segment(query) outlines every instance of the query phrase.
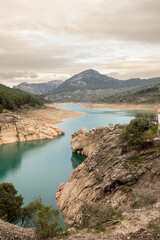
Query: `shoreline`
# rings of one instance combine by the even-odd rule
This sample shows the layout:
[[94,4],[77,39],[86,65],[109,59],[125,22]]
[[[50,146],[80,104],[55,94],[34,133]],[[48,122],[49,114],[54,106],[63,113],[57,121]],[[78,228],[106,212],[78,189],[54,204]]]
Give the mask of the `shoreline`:
[[136,110],[153,111],[158,111],[156,110],[160,109],[160,105],[149,104],[147,105],[148,104],[143,105],[141,104],[137,105],[133,104],[114,104],[98,103],[86,103],[82,104],[82,105],[88,108],[98,108],[115,109],[132,110]]
[[[56,108],[58,108],[63,105],[80,105],[89,108],[101,108],[112,109],[116,109],[133,110],[139,110],[154,111],[158,111],[160,108],[160,104],[155,105],[155,104],[123,104],[114,104],[100,103],[84,102],[69,102],[65,103],[54,103],[50,105],[52,105]],[[49,105],[50,104],[46,105],[49,106]]]
[[11,112],[7,111],[1,114],[0,115],[0,145],[8,144],[18,142],[24,142],[28,141],[48,139],[52,139],[58,136],[66,133],[55,125],[58,123],[60,123],[66,118],[70,118],[80,116],[86,114],[82,112],[71,111],[57,108],[56,108],[51,105],[49,106],[44,106],[43,108],[39,109],[20,110],[15,112]]
[[60,109],[60,106],[63,104],[56,104],[52,103],[54,104],[47,104],[46,103],[45,108],[39,109],[33,109],[26,112],[19,113],[24,117],[36,120],[39,120],[43,122],[55,125],[58,123],[64,122],[62,121],[67,118],[77,117],[86,114],[85,112],[72,111],[63,109]]

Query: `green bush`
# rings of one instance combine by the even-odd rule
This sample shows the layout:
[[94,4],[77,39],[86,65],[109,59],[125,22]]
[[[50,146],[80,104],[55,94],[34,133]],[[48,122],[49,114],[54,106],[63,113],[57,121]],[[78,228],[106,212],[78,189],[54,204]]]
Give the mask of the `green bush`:
[[56,234],[63,231],[61,227],[59,227],[59,211],[54,209],[50,206],[46,206],[42,204],[42,201],[40,197],[38,198],[36,198],[31,202],[24,208],[23,209],[23,215],[22,213],[23,221],[23,226],[28,227],[32,227],[33,225],[36,229],[37,235],[41,238],[46,238],[54,236],[58,235]]
[[36,219],[37,215],[37,211],[41,209],[43,206],[42,201],[40,197],[39,197],[37,198],[36,198],[25,207],[22,210],[22,226],[25,227],[33,227],[35,224]]
[[41,238],[45,238],[52,237],[56,236],[58,233],[62,232],[62,228],[60,227],[59,226],[59,221],[58,223],[59,217],[59,211],[52,208],[53,207],[48,206],[44,206],[39,210],[38,210],[36,219],[35,220],[35,225],[37,233]]
[[83,203],[80,208],[81,218],[80,225],[81,229],[83,227],[95,227],[100,226],[104,223],[110,221],[114,221],[118,219],[120,219],[121,215],[122,215],[120,211],[113,207],[109,205],[108,206],[96,204],[87,203],[86,201],[83,201]]
[[135,209],[147,207],[156,203],[157,201],[157,197],[153,195],[149,194],[141,194],[137,195],[133,203],[132,204],[132,208]]
[[[127,141],[129,145],[136,146],[139,148],[142,148],[146,146],[147,144],[147,140],[148,138],[148,141],[150,136],[155,134],[157,127],[154,123],[155,115],[151,114],[147,115],[148,114],[137,114],[136,118],[134,119],[127,125],[125,130],[121,132],[120,137],[121,140],[126,141]],[[151,130],[151,135],[149,132],[150,128]]]

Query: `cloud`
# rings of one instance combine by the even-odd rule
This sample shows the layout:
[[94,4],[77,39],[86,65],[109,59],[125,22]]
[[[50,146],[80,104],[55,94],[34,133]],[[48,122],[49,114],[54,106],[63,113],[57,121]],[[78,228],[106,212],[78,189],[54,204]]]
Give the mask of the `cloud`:
[[[12,85],[23,80],[29,81],[46,81],[55,77],[64,78],[61,76],[69,77],[74,74],[89,68],[93,68],[99,70],[103,73],[109,73],[121,78],[137,76],[158,76],[159,72],[160,38],[160,1],[156,0],[123,0],[119,1],[115,0],[45,0],[13,0],[0,0],[0,63],[0,81]],[[49,78],[43,75],[39,73],[48,74]]]

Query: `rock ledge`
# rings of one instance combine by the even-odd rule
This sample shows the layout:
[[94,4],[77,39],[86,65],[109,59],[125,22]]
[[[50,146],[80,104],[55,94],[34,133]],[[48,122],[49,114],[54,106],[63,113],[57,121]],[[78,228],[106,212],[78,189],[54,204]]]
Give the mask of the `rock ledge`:
[[0,145],[5,144],[17,142],[21,142],[34,140],[49,139],[56,137],[56,136],[65,134],[64,131],[53,125],[44,123],[44,122],[38,120],[34,120],[29,118],[25,118],[15,114],[9,113],[2,113],[4,114],[0,114]]

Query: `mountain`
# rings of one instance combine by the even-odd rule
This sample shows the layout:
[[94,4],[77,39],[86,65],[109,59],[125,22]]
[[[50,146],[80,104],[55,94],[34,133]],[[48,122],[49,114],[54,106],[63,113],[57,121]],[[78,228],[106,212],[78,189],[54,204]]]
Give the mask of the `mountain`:
[[33,94],[40,95],[44,95],[48,92],[56,88],[62,83],[64,82],[61,80],[54,80],[46,83],[34,83],[28,84],[30,83],[23,82],[18,85],[13,87],[15,89],[20,89],[26,92]]
[[121,93],[113,95],[114,96],[107,97],[102,100],[102,102],[109,103],[121,103],[138,104],[159,104],[160,102],[160,83],[151,86],[147,86],[143,88],[141,88],[134,90]]
[[1,84],[0,85],[0,114],[3,110],[4,109],[12,110],[16,110],[19,108],[24,105],[28,105],[34,107],[38,105],[43,105],[43,99],[42,97],[38,97],[27,93],[17,89],[13,89],[5,86]]
[[137,87],[147,86],[153,84],[160,82],[160,77],[158,78],[144,79],[138,79],[140,78],[125,80],[126,81],[115,79],[106,75],[101,74],[95,70],[89,69],[73,76],[65,81],[61,84],[55,89],[52,90],[47,94],[49,98],[53,101],[55,101],[64,102],[64,101],[68,102],[75,101],[73,102],[84,101],[82,102],[89,101],[97,101],[102,98],[108,96],[112,95],[116,93],[131,89]]

